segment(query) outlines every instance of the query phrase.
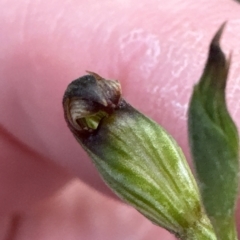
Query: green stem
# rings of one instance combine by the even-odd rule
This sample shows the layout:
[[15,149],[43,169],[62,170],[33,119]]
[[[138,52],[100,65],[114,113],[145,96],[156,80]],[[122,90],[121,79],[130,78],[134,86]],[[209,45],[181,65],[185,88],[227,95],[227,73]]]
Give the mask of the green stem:
[[211,219],[216,233],[218,237],[217,239],[220,240],[238,240],[236,227],[234,215],[233,217],[227,218],[217,218]]
[[207,216],[205,216],[193,226],[188,228],[186,233],[184,236],[180,236],[180,239],[183,240],[217,240],[217,238],[212,226]]

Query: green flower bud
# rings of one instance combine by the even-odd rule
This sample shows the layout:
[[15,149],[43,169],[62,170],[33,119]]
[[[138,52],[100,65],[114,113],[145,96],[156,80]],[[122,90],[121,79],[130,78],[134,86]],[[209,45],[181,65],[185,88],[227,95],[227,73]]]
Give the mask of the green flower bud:
[[236,239],[236,233],[234,223],[234,214],[238,190],[239,156],[239,143],[237,129],[228,112],[225,97],[225,90],[230,61],[227,61],[219,45],[219,42],[224,26],[223,24],[211,42],[208,59],[202,76],[198,84],[194,87],[194,91],[191,100],[188,114],[189,136],[192,154],[198,179],[199,186],[203,203],[206,211],[214,227],[219,239]]
[[134,207],[154,223],[168,230],[181,239],[206,239],[216,240],[211,225],[202,208],[198,191],[196,184],[183,154],[181,150],[172,137],[163,129],[157,124],[139,112],[131,106],[122,98],[120,85],[117,81],[109,80],[105,80],[93,72],[74,81],[68,86],[63,99],[63,103],[66,120],[70,129],[78,141],[87,152],[104,180],[113,191],[122,199]]

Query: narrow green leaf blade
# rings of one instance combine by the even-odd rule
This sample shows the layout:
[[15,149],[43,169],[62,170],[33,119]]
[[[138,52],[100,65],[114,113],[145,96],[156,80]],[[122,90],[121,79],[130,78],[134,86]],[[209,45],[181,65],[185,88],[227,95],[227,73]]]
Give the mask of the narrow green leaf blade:
[[189,137],[192,154],[198,179],[202,200],[207,213],[212,222],[215,229],[218,234],[219,239],[234,239],[235,233],[234,227],[232,227],[238,190],[239,156],[239,144],[237,128],[231,118],[227,109],[225,97],[225,91],[229,65],[229,61],[227,61],[219,45],[219,41],[224,27],[223,24],[211,42],[208,59],[202,76],[199,82],[194,88],[193,94],[191,100],[188,113],[188,119]]

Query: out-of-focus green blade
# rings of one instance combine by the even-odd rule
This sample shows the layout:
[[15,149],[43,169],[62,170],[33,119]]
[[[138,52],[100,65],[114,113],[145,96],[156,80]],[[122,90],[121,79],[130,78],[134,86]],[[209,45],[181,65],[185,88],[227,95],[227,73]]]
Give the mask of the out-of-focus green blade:
[[212,222],[215,229],[218,234],[218,239],[236,239],[234,223],[234,214],[237,197],[238,189],[239,157],[239,144],[237,128],[231,118],[227,109],[225,97],[225,91],[229,65],[229,61],[227,61],[219,45],[219,40],[223,31],[224,25],[218,31],[210,44],[209,54],[205,69],[199,83],[195,86],[189,107],[188,116],[189,138],[199,186],[203,203],[207,213]]

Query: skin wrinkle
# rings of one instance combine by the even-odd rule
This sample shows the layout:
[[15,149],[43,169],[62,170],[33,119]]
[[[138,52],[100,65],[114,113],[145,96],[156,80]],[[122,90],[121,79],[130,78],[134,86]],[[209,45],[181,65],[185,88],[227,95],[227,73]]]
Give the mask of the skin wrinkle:
[[[0,132],[1,138],[4,138],[6,142],[10,145],[14,146],[14,151],[19,152],[24,152],[24,155],[31,159],[38,167],[41,172],[42,165],[45,165],[46,171],[53,169],[53,164],[50,160],[42,158],[42,156],[28,146],[23,143],[7,130],[0,124]],[[56,169],[52,172],[54,177],[60,182],[56,183],[52,180],[53,187],[52,185],[50,193],[48,189],[39,194],[33,191],[32,187],[37,189],[38,185],[32,186],[29,183],[29,187],[32,192],[32,196],[27,196],[29,197],[24,196],[24,204],[22,204],[21,199],[22,196],[18,196],[19,193],[15,195],[19,197],[19,204],[15,204],[13,206],[14,211],[22,210],[29,206],[29,202],[37,196],[43,198],[47,196],[52,193],[52,191],[56,190],[63,185],[66,181],[70,179],[69,174],[64,171],[59,166],[55,166]],[[1,169],[4,170],[9,174],[14,174],[16,179],[15,189],[15,193],[19,192],[25,192],[24,186],[27,182],[23,181],[25,180],[21,177],[24,173],[20,173],[14,172],[18,169],[14,165],[14,160],[5,156],[4,161],[8,160],[10,162],[6,164],[1,164]],[[6,205],[5,201],[9,201],[7,205],[12,202],[14,203],[14,199],[9,198],[10,192],[6,191],[3,191],[4,195],[3,194],[4,198],[0,198],[0,204]],[[10,207],[10,206],[5,206],[5,209],[0,209],[1,216],[4,216],[13,210]],[[1,185],[4,185],[5,172],[1,178],[3,178],[1,181]],[[19,183],[22,184],[23,190],[17,188]],[[14,181],[11,175],[7,181]],[[61,179],[63,176],[63,179],[59,181],[58,174],[61,174]],[[1,189],[4,190],[4,186],[1,186]],[[25,172],[25,178],[27,175]],[[35,176],[37,177],[37,172]],[[42,181],[45,182],[45,180]]]
[[2,217],[1,215],[0,220],[0,239],[3,240],[1,239],[5,240],[4,238],[6,237],[10,227],[11,221],[11,220],[9,216],[6,216]]
[[11,219],[9,229],[8,229],[6,237],[5,236],[4,240],[16,240],[18,232],[20,225],[21,219],[21,215],[19,214],[14,214]]
[[34,150],[30,147],[26,145],[20,140],[5,128],[0,124],[0,129],[1,137],[2,137],[6,140],[12,145],[13,145],[17,148],[20,149],[30,155],[34,159],[38,161],[42,161],[43,160],[41,155]]
[[[28,239],[41,240],[50,240],[55,239],[62,240],[69,239],[73,240],[84,239],[88,240],[97,239],[111,239],[122,240],[126,239],[147,240],[159,235],[158,227],[155,227],[153,232],[151,223],[141,218],[139,213],[125,204],[118,204],[112,199],[106,198],[95,191],[92,190],[77,180],[74,180],[69,184],[60,192],[56,194],[49,199],[41,202],[34,208],[29,210],[22,223],[18,238],[15,240],[24,240]],[[104,208],[101,208],[102,204],[107,204],[109,211],[106,212]],[[163,240],[173,240],[173,236],[167,237]],[[139,228],[139,231],[131,231],[132,226],[135,229]],[[33,229],[38,228],[37,234]],[[47,234],[51,228],[51,235]],[[92,204],[88,204],[90,198]],[[116,220],[120,218],[120,222]],[[106,231],[108,232],[106,236]]]

